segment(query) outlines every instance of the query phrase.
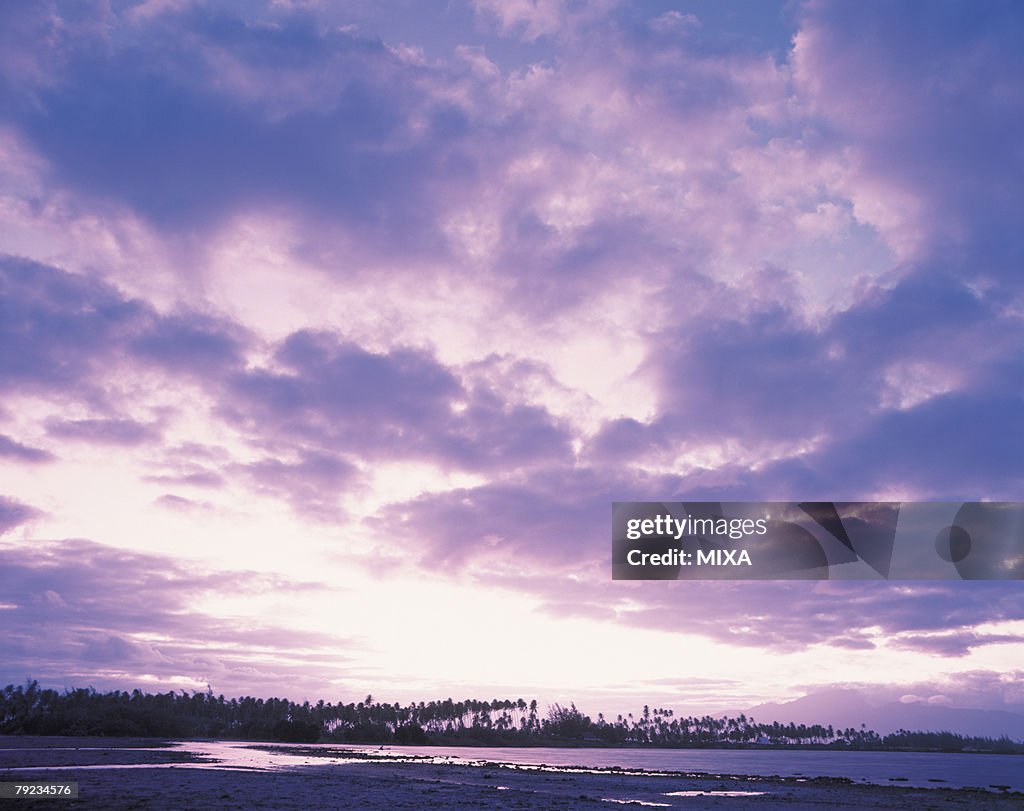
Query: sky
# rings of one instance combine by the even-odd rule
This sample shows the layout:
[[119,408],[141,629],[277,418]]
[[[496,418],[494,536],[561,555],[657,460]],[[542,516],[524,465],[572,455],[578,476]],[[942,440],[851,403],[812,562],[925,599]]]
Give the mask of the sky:
[[3,5],[0,28],[0,682],[106,689],[189,690],[334,701],[533,697],[612,715],[648,704],[696,713],[790,699],[828,687],[861,687],[894,700],[1024,711],[1024,593],[1019,582],[612,582],[610,509],[612,501],[1020,500],[1024,481],[1024,229],[1024,83],[1024,9],[1015,2],[617,2],[613,0],[456,0],[373,2],[93,0]]

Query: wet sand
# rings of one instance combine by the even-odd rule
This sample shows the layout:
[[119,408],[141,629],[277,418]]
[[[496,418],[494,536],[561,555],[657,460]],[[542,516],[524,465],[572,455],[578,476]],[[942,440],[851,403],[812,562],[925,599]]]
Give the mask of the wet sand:
[[536,811],[658,807],[685,809],[786,809],[796,811],[835,809],[901,809],[917,811],[956,809],[1024,809],[1024,795],[938,788],[926,789],[856,784],[840,779],[751,778],[673,773],[643,774],[598,770],[569,771],[503,767],[497,764],[461,765],[362,757],[342,763],[326,761],[350,750],[288,748],[293,757],[287,767],[270,770],[233,767],[193,758],[159,741],[0,737],[0,781],[78,781],[79,799],[5,800],[5,807],[44,808],[159,809],[516,809]]

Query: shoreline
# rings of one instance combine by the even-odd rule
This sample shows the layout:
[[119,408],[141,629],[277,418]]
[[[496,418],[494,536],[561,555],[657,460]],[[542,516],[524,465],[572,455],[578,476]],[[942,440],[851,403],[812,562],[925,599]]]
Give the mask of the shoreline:
[[461,808],[583,811],[622,804],[638,807],[764,809],[803,811],[822,807],[898,811],[982,807],[996,811],[1024,808],[1024,794],[940,787],[920,788],[859,783],[844,777],[772,777],[686,772],[506,764],[497,762],[440,763],[424,757],[374,757],[372,753],[244,743],[237,747],[242,754],[283,751],[288,765],[267,769],[213,761],[176,750],[173,742],[150,739],[32,738],[0,738],[0,781],[78,781],[79,799],[36,799],[32,807],[123,808],[241,808],[436,809]]
[[[650,751],[692,751],[696,752],[727,751],[773,752],[778,751],[847,753],[910,753],[1024,757],[1024,750],[1001,750],[972,748],[878,747],[847,747],[828,744],[760,743],[714,743],[698,745],[623,743],[610,743],[589,740],[580,742],[557,739],[526,742],[508,741],[491,742],[474,739],[436,740],[414,743],[372,740],[323,740],[299,742],[268,738],[228,738],[195,736],[186,739],[195,742],[226,743],[266,746],[327,746],[369,749],[382,746],[386,749],[413,748],[458,749],[501,749],[524,750],[542,749],[575,750],[618,750],[639,752]],[[94,741],[110,741],[112,746],[144,741],[154,746],[173,746],[178,739],[157,737],[113,736],[87,736],[0,734],[0,742],[7,740],[30,739],[39,741],[80,739]],[[1013,746],[1024,746],[1024,741],[1013,741]]]

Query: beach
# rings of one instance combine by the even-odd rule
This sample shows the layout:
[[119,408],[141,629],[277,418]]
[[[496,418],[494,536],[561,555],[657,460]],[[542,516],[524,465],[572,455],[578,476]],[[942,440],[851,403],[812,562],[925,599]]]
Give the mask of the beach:
[[[236,760],[195,756],[167,742],[123,739],[6,737],[0,740],[0,781],[78,782],[78,799],[35,799],[24,802],[26,808],[178,809],[294,809],[317,808],[358,809],[561,809],[571,811],[617,806],[707,809],[916,809],[994,809],[1024,809],[1024,794],[982,790],[863,785],[840,778],[784,778],[592,769],[526,767],[480,762],[469,765],[433,762],[428,759],[391,757],[348,748],[276,747],[271,744],[231,744]],[[270,769],[241,765],[247,755],[260,756],[284,751],[283,764]],[[23,801],[6,800],[11,808]]]

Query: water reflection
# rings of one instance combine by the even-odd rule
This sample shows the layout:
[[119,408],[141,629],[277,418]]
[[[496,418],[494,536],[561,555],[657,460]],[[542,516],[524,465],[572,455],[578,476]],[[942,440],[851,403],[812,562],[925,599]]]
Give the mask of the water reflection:
[[682,791],[668,792],[664,796],[682,797],[717,796],[734,797],[762,796],[768,793],[761,791],[712,790],[683,790]]
[[[936,788],[937,784],[953,788],[968,787],[1023,791],[1021,757],[1011,756],[928,753],[833,752],[809,751],[750,752],[738,750],[668,750],[449,748],[437,747],[364,747],[329,744],[265,744],[235,741],[184,741],[156,747],[32,747],[19,750],[61,752],[57,765],[39,766],[40,758],[20,766],[0,761],[1,770],[114,769],[162,768],[279,771],[316,766],[345,766],[355,763],[413,763],[495,768],[534,773],[643,775],[650,777],[740,780],[752,790],[729,793],[707,789],[663,796],[759,796],[766,792],[754,790],[775,774],[800,784],[817,779],[844,779],[851,782]],[[102,763],[96,755],[120,753],[122,763]],[[77,766],[65,756],[72,751],[80,753]],[[0,747],[0,755],[16,752]],[[139,752],[137,757],[123,757],[130,752]],[[128,763],[123,760],[151,761]]]

